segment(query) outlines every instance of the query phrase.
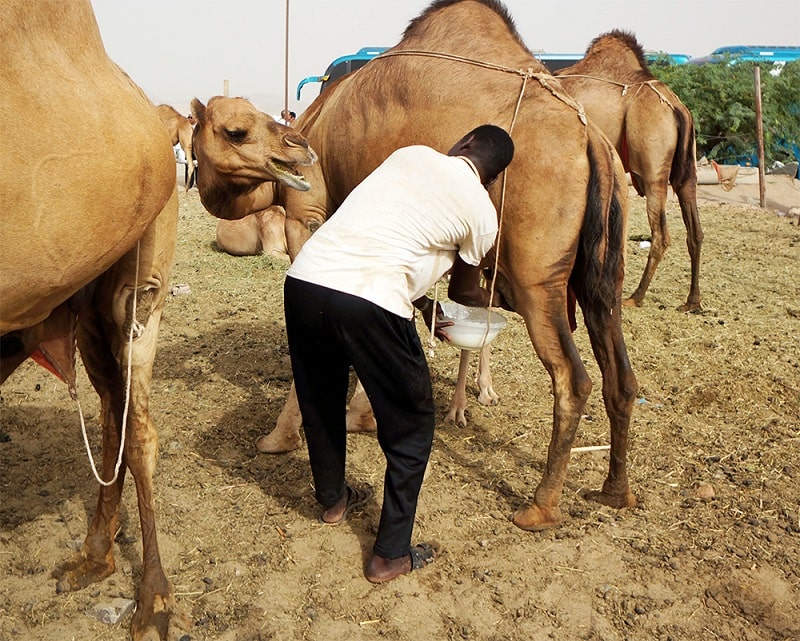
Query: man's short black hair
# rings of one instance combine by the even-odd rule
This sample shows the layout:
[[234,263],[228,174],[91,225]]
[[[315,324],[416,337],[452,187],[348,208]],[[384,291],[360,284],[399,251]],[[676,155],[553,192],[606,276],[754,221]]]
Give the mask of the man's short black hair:
[[501,127],[490,124],[483,124],[472,130],[469,135],[473,135],[477,144],[473,147],[480,157],[487,176],[496,177],[506,168],[513,158],[514,152],[514,144],[509,134]]

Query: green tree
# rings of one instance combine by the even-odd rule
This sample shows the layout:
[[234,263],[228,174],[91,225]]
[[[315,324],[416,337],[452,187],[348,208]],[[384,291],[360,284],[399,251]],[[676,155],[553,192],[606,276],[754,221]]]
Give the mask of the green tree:
[[750,62],[671,65],[657,61],[649,67],[655,76],[669,86],[689,109],[694,117],[697,139],[698,155],[724,163],[750,158],[756,163],[757,138],[756,131],[754,68],[757,64],[761,66],[762,117],[764,136],[765,163],[768,167],[775,161],[800,160],[800,61],[787,63],[778,74],[771,64]]

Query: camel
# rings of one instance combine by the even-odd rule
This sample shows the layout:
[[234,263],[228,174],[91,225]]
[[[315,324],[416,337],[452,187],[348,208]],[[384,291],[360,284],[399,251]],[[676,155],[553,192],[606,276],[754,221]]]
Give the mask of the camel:
[[[588,493],[586,497],[617,508],[635,505],[627,474],[627,436],[636,388],[621,329],[621,306],[627,214],[627,187],[622,163],[606,136],[583,116],[581,108],[524,46],[504,5],[496,0],[437,0],[410,22],[400,43],[357,71],[331,84],[298,119],[294,129],[303,133],[319,155],[319,162],[302,171],[313,188],[304,193],[252,183],[248,198],[218,198],[223,192],[217,188],[213,207],[205,206],[215,217],[236,218],[278,202],[285,207],[287,242],[290,258],[296,256],[306,238],[328,218],[354,187],[396,148],[410,144],[425,144],[442,151],[474,126],[487,122],[507,127],[515,141],[516,154],[504,177],[490,189],[501,217],[493,288],[503,303],[523,316],[535,352],[551,375],[553,395],[553,428],[546,467],[529,506],[515,512],[513,522],[524,530],[540,530],[561,524],[559,503],[575,433],[592,385],[572,337],[573,315],[569,312],[573,296],[581,306],[586,327],[603,376],[603,396],[611,426],[610,470],[601,490]],[[282,414],[292,415],[293,388]],[[216,150],[221,163],[227,160],[222,149]],[[213,128],[224,132],[224,121]]]
[[[693,119],[691,113],[668,87],[655,79],[648,69],[643,49],[632,34],[615,30],[595,38],[580,62],[555,72],[561,83],[583,106],[587,114],[614,143],[637,193],[646,197],[648,221],[651,229],[652,240],[645,269],[638,287],[622,304],[640,307],[658,266],[670,243],[665,208],[668,187],[670,183],[678,198],[687,231],[687,243],[691,264],[690,290],[686,302],[677,308],[681,312],[701,310],[699,280],[700,254],[703,237],[696,199],[696,166]],[[462,354],[454,395],[446,420],[465,426],[466,382],[469,355]],[[482,351],[478,367],[479,402],[492,405],[499,400],[491,388],[487,349]]]
[[188,191],[193,184],[195,167],[194,166],[192,151],[192,141],[193,127],[189,119],[181,114],[171,106],[166,104],[161,104],[157,106],[158,114],[168,131],[173,145],[179,144],[185,155],[187,162],[185,173],[185,190]]
[[244,256],[267,255],[279,260],[289,261],[285,237],[285,210],[279,206],[274,206],[236,220],[218,220],[216,230],[216,245],[218,249],[234,256]]
[[[277,183],[291,190],[306,191],[312,187],[298,168],[313,165],[318,158],[305,137],[296,130],[276,122],[271,116],[257,110],[248,99],[215,96],[205,105],[196,98],[192,100],[192,113],[196,121],[193,136],[193,152],[198,163],[196,180],[202,203],[206,209],[220,219],[235,220],[272,207]],[[268,194],[267,203],[263,194]]]
[[[216,232],[216,242],[219,249],[236,256],[253,255],[267,253],[277,258],[288,258],[284,230],[285,213],[282,207],[267,204],[263,207],[252,206],[253,184],[262,187],[268,185],[269,194],[273,193],[273,180],[283,181],[291,189],[306,190],[311,187],[296,170],[297,165],[309,165],[316,161],[316,156],[304,137],[291,128],[276,122],[272,117],[260,112],[247,99],[215,97],[206,106],[196,99],[192,101],[193,116],[196,123],[193,134],[193,150],[198,162],[196,178],[202,204],[210,211],[218,210],[220,204],[230,198],[247,204],[248,216],[220,215]],[[217,124],[221,122],[225,123],[221,129]]]
[[677,309],[684,311],[696,311],[702,309],[699,282],[700,255],[703,236],[697,208],[695,135],[692,115],[675,94],[663,83],[657,80],[648,69],[643,49],[632,34],[617,29],[596,37],[589,46],[583,59],[573,65],[554,72],[563,87],[582,104],[589,118],[602,129],[615,146],[638,194],[646,197],[646,207],[652,240],[645,269],[637,287],[624,304],[640,307],[657,268],[671,242],[667,227],[665,206],[669,184],[677,196],[687,232],[687,243],[691,266],[690,290],[686,302]]
[[[126,469],[136,484],[142,539],[142,567],[131,631],[133,640],[177,641],[188,633],[191,623],[176,600],[160,559],[156,530],[153,476],[157,457],[157,432],[149,413],[150,385],[160,320],[176,245],[178,208],[174,155],[169,138],[152,102],[106,54],[89,0],[71,2],[10,0],[0,5],[3,36],[0,40],[0,119],[5,125],[0,152],[0,196],[4,202],[0,256],[0,384],[29,356],[63,379],[76,396],[76,346],[89,378],[100,398],[103,449],[97,507],[80,552],[54,570],[58,592],[81,589],[115,572],[113,545],[119,526],[119,509]],[[31,145],[30,131],[58,131],[45,147]],[[275,154],[289,164],[293,161],[275,145]]]

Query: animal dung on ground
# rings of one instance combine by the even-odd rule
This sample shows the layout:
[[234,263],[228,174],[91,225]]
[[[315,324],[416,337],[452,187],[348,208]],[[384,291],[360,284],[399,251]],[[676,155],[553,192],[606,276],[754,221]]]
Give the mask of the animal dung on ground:
[[703,500],[709,500],[715,498],[715,491],[712,485],[708,483],[703,482],[699,482],[694,484],[693,489],[693,493],[696,498]]

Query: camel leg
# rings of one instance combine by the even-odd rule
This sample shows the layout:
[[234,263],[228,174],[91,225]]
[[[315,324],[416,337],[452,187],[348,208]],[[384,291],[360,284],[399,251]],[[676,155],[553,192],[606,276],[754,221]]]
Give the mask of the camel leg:
[[178,130],[178,141],[184,153],[187,163],[185,166],[185,191],[188,192],[193,183],[194,173],[194,169],[192,143],[192,132],[191,125],[187,124],[186,128]]
[[361,381],[357,378],[354,393],[350,401],[346,421],[346,426],[347,432],[355,433],[358,432],[375,432],[377,429],[377,425],[372,408]]
[[[100,581],[113,573],[116,569],[113,551],[114,538],[118,529],[120,502],[126,469],[124,463],[120,468],[116,482],[108,486],[100,486],[96,508],[81,550],[70,559],[59,565],[51,574],[57,579],[56,592],[62,593],[81,589],[93,583]],[[95,384],[100,396],[102,411],[101,415],[103,439],[102,450],[101,478],[109,481],[113,476],[113,472],[120,445],[120,431],[112,416],[111,407],[119,402],[113,403],[107,386]],[[95,383],[94,366],[90,359],[84,356],[83,360],[91,378]],[[100,335],[95,348],[105,342],[105,338]],[[83,327],[88,322],[83,320]]]
[[[174,215],[163,213],[149,229],[142,241],[142,252],[137,266],[134,249],[98,281],[94,306],[82,314],[78,334],[78,343],[87,372],[101,399],[104,438],[102,479],[112,478],[121,438],[129,362],[130,366],[130,394],[123,462],[129,469],[136,485],[142,540],[143,563],[132,630],[133,641],[147,640],[178,641],[190,628],[190,622],[175,601],[173,590],[163,570],[157,539],[153,479],[157,458],[157,433],[149,413],[150,384],[160,321],[175,245],[178,200],[173,195]],[[118,527],[119,502],[124,478],[122,466],[117,481],[109,487],[101,486],[97,508],[81,552],[59,570],[59,588],[75,589],[111,573],[114,568],[112,546]],[[132,302],[136,272],[136,317],[132,317]],[[129,331],[133,323],[135,339],[129,344]]]
[[470,354],[470,350],[461,350],[457,380],[452,399],[445,419],[449,423],[458,425],[462,427],[466,427],[467,423],[465,412],[467,400],[466,397],[466,385]]
[[280,414],[275,427],[269,434],[263,435],[256,440],[256,448],[261,452],[275,454],[292,451],[301,447],[302,443],[301,431],[302,420],[294,382],[292,382],[288,397]]
[[487,345],[480,350],[479,362],[476,380],[479,390],[478,402],[484,405],[493,406],[499,404],[500,398],[493,388],[493,382],[491,374],[489,358],[491,351],[491,347]]
[[637,390],[637,383],[629,362],[621,327],[620,308],[614,309],[611,314],[605,309],[584,309],[584,318],[594,353],[602,373],[603,381],[602,393],[611,429],[609,472],[602,490],[589,492],[585,497],[614,508],[632,507],[637,503],[629,487],[627,472],[627,444],[631,413]]
[[560,501],[572,446],[580,418],[592,388],[592,383],[584,366],[573,340],[567,316],[566,284],[543,291],[539,289],[516,295],[518,312],[522,314],[535,350],[551,377],[554,397],[553,412],[553,428],[544,472],[541,480],[535,491],[533,501],[529,507],[516,512],[512,519],[514,524],[525,530],[536,531],[556,527],[561,523]]
[[686,303],[677,309],[684,312],[701,310],[701,298],[699,284],[700,256],[704,235],[702,230],[697,206],[696,187],[696,175],[693,175],[681,185],[674,187],[680,206],[684,223],[687,231],[687,245],[691,263],[691,281],[689,294]]
[[645,187],[647,216],[651,232],[651,244],[646,265],[640,281],[636,289],[625,302],[626,306],[640,307],[657,268],[670,244],[671,240],[667,227],[665,204],[667,195],[667,185],[666,180],[662,182],[655,181],[648,183]]

